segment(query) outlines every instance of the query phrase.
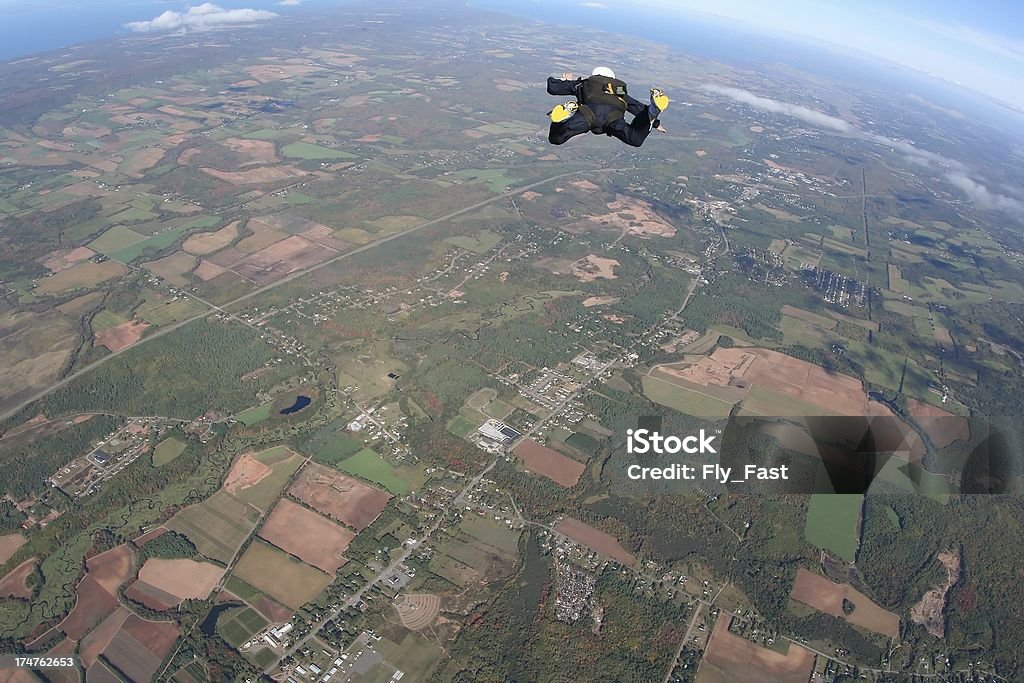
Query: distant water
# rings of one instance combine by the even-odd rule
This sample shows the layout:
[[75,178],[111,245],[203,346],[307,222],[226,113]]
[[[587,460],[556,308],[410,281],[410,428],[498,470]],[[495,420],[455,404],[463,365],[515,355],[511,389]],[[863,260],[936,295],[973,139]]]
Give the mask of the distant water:
[[[124,24],[134,21],[150,20],[168,10],[183,12],[190,6],[202,4],[203,0],[184,0],[180,2],[164,0],[28,0],[0,0],[0,61],[19,58],[84,42],[129,34]],[[273,0],[216,0],[215,4],[226,9],[248,8],[269,10],[282,15],[302,10],[311,6],[327,4],[327,0],[306,0],[299,6],[280,6]]]
[[308,406],[311,402],[311,398],[304,395],[298,395],[292,405],[280,411],[280,414],[285,415],[293,414]]

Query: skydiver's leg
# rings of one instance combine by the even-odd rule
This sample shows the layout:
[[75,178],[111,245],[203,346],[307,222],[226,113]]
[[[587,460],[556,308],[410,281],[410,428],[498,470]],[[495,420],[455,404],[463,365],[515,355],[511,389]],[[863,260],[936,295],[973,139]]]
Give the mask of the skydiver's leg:
[[551,123],[549,131],[549,142],[554,145],[559,145],[563,144],[571,138],[584,133],[589,132],[590,128],[584,116],[578,112],[566,120],[558,123]]
[[652,123],[646,107],[636,115],[628,126],[623,119],[618,119],[605,127],[605,132],[630,146],[639,147],[644,143],[652,128]]

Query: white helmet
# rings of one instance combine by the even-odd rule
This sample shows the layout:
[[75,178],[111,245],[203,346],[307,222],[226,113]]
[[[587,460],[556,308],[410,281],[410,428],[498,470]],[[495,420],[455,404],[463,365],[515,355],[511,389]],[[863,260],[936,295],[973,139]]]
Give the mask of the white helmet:
[[595,68],[594,68],[591,75],[594,76],[603,76],[614,79],[615,75],[611,68],[600,66]]

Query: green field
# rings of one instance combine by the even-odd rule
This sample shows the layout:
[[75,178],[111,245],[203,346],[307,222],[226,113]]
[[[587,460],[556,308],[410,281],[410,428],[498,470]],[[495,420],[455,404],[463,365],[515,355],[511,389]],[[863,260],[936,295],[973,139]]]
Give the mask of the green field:
[[237,648],[269,624],[260,614],[250,607],[241,607],[225,611],[218,619],[216,626],[218,633],[231,645]]
[[101,236],[91,242],[87,246],[92,250],[109,255],[114,253],[131,245],[145,240],[146,237],[124,226],[116,225],[103,233]]
[[128,319],[108,309],[102,309],[93,316],[91,323],[93,332],[97,334],[107,329],[129,322]]
[[325,573],[297,560],[272,546],[257,540],[250,545],[237,564],[233,574],[275,600],[288,607],[296,609],[314,598],[331,582],[331,578]]
[[179,456],[186,449],[186,444],[179,441],[172,437],[166,439],[156,446],[153,452],[152,461],[155,466],[160,466],[169,463]]
[[251,426],[269,418],[270,417],[273,404],[273,400],[261,405],[250,408],[234,416],[246,426]]
[[317,461],[332,465],[354,454],[363,449],[364,445],[362,441],[342,432],[337,432],[327,445],[317,451],[314,457]]
[[356,155],[339,150],[303,142],[294,142],[284,146],[281,151],[286,157],[299,158],[305,160],[323,160],[356,159]]
[[407,493],[410,489],[409,483],[402,479],[395,468],[381,458],[376,452],[369,448],[363,448],[359,452],[337,465],[338,469],[346,473],[358,476],[368,481],[379,484],[393,494],[400,495]]
[[459,530],[511,557],[518,555],[518,548],[520,532],[509,528],[504,524],[492,519],[475,515],[466,515],[459,524]]
[[183,320],[205,310],[204,306],[193,299],[185,297],[180,298],[176,301],[165,301],[155,296],[149,299],[135,309],[136,316],[146,322],[158,326],[162,326]]
[[288,483],[290,478],[303,462],[302,457],[289,451],[286,447],[278,446],[254,455],[255,459],[262,463],[271,467],[272,473],[253,485],[238,490],[235,495],[241,501],[249,504],[261,510],[267,510],[277,499]]
[[147,250],[158,252],[173,244],[186,232],[191,229],[188,225],[169,229],[141,241],[136,242],[126,247],[108,254],[111,258],[124,263],[129,263],[140,256]]
[[650,376],[643,376],[642,381],[644,395],[652,401],[685,414],[702,417],[724,417],[729,415],[733,407],[733,403],[693,391]]
[[[844,494],[816,493],[811,496],[804,535],[807,541],[817,547],[828,550],[844,561],[851,562],[855,560],[859,542],[859,526],[863,495],[859,494]],[[823,466],[819,471],[816,489],[825,490],[830,486]]]
[[497,233],[487,230],[481,230],[475,237],[471,236],[456,236],[445,239],[445,242],[476,253],[481,254],[491,250],[501,241],[501,235]]
[[219,489],[208,499],[202,503],[188,507],[175,515],[166,526],[171,529],[179,532],[188,537],[202,554],[225,564],[231,560],[238,548],[252,531],[258,518],[258,513],[240,500]]
[[393,669],[403,670],[407,674],[401,679],[403,683],[414,683],[428,679],[435,663],[444,652],[422,635],[415,632],[409,632],[398,644],[384,637],[374,643],[374,647],[384,658],[389,666],[380,664],[369,670],[364,678],[355,680],[365,681],[378,680],[389,681],[393,674]]
[[463,439],[474,431],[480,423],[476,424],[461,415],[456,415],[447,423],[447,429],[453,434]]

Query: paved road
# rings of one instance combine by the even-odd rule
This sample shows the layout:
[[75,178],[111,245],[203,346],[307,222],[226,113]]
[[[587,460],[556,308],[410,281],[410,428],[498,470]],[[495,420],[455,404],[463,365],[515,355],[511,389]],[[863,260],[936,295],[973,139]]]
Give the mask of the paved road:
[[534,188],[562,178],[583,173],[604,173],[628,170],[628,168],[577,170],[556,175],[528,184],[436,218],[338,255],[328,260],[286,276],[281,279],[252,291],[218,307],[205,311],[163,328],[130,346],[112,353],[86,366],[37,393],[0,415],[0,421],[8,419],[24,408],[89,372],[101,366],[111,359],[151,341],[171,333],[197,320],[205,318],[271,290],[276,287],[307,275],[319,269],[433,225],[476,210],[490,204],[522,193]]
[[461,503],[467,493],[477,486],[482,478],[497,464],[498,457],[472,479],[466,485],[455,497],[449,505],[441,510],[436,521],[419,540],[415,545],[404,548],[400,554],[386,567],[345,601],[339,608],[333,611],[313,627],[308,634],[288,648],[281,657],[264,669],[264,673],[268,674],[279,666],[280,662],[300,649],[319,632],[325,623],[335,618],[342,612],[358,603],[367,591],[398,569],[421,544],[429,539],[443,521],[449,509],[456,507]]
[[705,606],[705,603],[700,602],[696,604],[694,612],[687,629],[681,640],[663,681],[663,683],[669,683],[673,671],[677,664],[681,653],[685,646],[690,640],[693,629]]

